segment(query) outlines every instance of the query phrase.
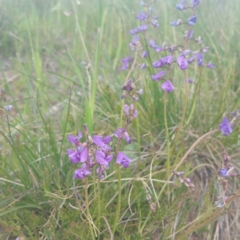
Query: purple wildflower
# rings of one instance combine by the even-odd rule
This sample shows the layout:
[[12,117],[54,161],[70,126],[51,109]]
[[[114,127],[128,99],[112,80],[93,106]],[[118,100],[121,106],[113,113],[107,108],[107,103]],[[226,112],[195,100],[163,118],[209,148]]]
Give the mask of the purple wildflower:
[[197,62],[199,67],[200,66],[204,66],[204,57],[203,53],[199,52],[196,56]]
[[192,7],[195,7],[200,4],[200,0],[192,0]]
[[84,178],[91,173],[90,171],[85,168],[87,167],[83,167],[81,168],[80,168],[74,171],[74,177],[80,179],[80,180]]
[[180,4],[177,4],[176,7],[178,10],[183,10],[185,5],[185,0],[181,0]]
[[135,17],[141,21],[143,21],[147,19],[148,19],[148,14],[144,11],[142,11]]
[[75,164],[81,162],[85,162],[87,160],[88,156],[88,149],[86,147],[80,146],[75,150],[69,149],[68,148],[67,153],[68,155],[73,164]]
[[125,104],[123,108],[123,109],[125,113],[126,117],[130,117],[132,121],[134,119],[138,116],[138,111],[136,110],[134,105],[132,103],[130,106],[126,104]]
[[194,83],[193,79],[189,78],[188,81],[188,83]]
[[215,65],[210,62],[207,64],[207,67],[211,69],[215,67]]
[[133,90],[134,90],[135,87],[134,86],[132,79],[130,79],[122,86],[122,90],[124,90],[129,93],[130,92]]
[[172,84],[170,80],[165,81],[163,84],[162,82],[161,88],[165,91],[169,93],[173,91],[174,90],[174,86]]
[[130,30],[130,34],[135,35],[138,33],[139,29],[137,28],[133,28],[135,29]]
[[141,69],[144,69],[148,66],[144,63],[142,63],[140,66]]
[[155,42],[154,40],[150,39],[149,43],[150,47],[151,47],[155,49],[155,48],[159,47]]
[[158,21],[156,20],[158,19],[152,19],[151,22],[154,27],[158,27],[159,25]]
[[107,144],[111,141],[111,136],[108,136],[104,138],[102,136],[98,135],[95,135],[91,138],[93,138],[93,141],[95,145],[99,146],[102,150],[107,152],[111,150],[111,146],[110,148]]
[[97,162],[101,165],[108,166],[109,164],[109,162],[111,162],[113,157],[110,153],[110,155],[105,154],[103,151],[96,150],[96,158]]
[[115,133],[114,135],[118,138],[126,139],[125,140],[129,145],[132,141],[132,140],[129,135],[127,131],[125,130],[127,129],[122,128],[118,128]]
[[144,24],[146,25],[142,25],[138,27],[138,31],[141,32],[143,32],[147,30],[148,26],[149,25]]
[[171,24],[173,26],[178,26],[182,24],[183,23],[181,19],[176,20],[178,21],[172,21]]
[[152,79],[155,81],[159,81],[165,74],[165,71],[161,71],[155,75],[152,75]]
[[183,70],[187,69],[188,67],[188,62],[184,56],[182,55],[180,55],[177,60],[179,67]]
[[148,56],[148,52],[146,51],[145,50],[142,54],[142,58],[147,58]]
[[188,24],[193,26],[194,25],[196,24],[197,20],[197,16],[196,15],[191,17],[188,19]]
[[123,166],[125,168],[127,168],[129,165],[131,161],[131,159],[124,154],[126,153],[120,152],[119,152],[117,156],[116,163]]
[[233,131],[228,119],[229,118],[224,117],[226,118],[223,118],[222,122],[219,126],[222,133],[226,136],[228,136]]
[[71,144],[72,142],[72,145],[74,145],[78,146],[79,145],[79,141],[82,137],[82,135],[83,137],[82,132],[79,132],[77,136],[75,138],[74,136],[70,134],[69,136],[68,134],[68,139]]
[[121,70],[125,70],[129,67],[129,63],[133,60],[130,56],[126,56],[128,57],[122,59],[121,62],[122,60],[123,64],[121,68]]

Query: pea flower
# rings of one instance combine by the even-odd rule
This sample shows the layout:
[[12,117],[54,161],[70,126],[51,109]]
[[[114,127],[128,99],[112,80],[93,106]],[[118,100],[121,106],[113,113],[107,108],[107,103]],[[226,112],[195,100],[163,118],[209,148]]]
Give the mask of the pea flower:
[[148,19],[148,14],[144,11],[142,11],[135,17],[141,21],[143,21],[147,19]]
[[96,153],[96,158],[97,162],[101,165],[106,166],[108,167],[109,163],[109,161],[110,163],[113,157],[110,153],[110,155],[104,153],[103,151],[97,150]]
[[126,153],[120,152],[119,152],[116,159],[116,163],[123,166],[125,168],[127,168],[129,165],[131,161],[131,159],[124,154]]
[[82,167],[74,171],[74,178],[78,178],[80,180],[84,178],[90,174],[91,172],[88,170],[87,170],[85,166],[82,166]]
[[232,128],[229,122],[228,118],[224,117],[226,118],[223,118],[222,122],[219,126],[222,133],[226,136],[228,136],[231,132],[232,134]]
[[168,80],[164,82],[161,86],[161,88],[165,91],[169,93],[173,91],[174,90],[174,86],[172,84],[170,80]]
[[165,71],[161,71],[155,75],[150,76],[152,77],[152,80],[157,81],[158,81],[165,75]]
[[77,145],[75,146],[79,145],[79,141],[82,137],[82,135],[83,137],[82,132],[79,132],[77,136],[75,137],[71,134],[68,135],[68,139],[71,144],[72,142],[72,145]]
[[118,138],[126,139],[125,140],[129,145],[132,141],[132,140],[129,135],[127,131],[125,130],[127,129],[122,128],[118,128],[115,133],[114,135]]
[[197,62],[199,67],[200,66],[204,66],[204,56],[200,51],[196,56]]
[[121,68],[121,70],[125,70],[129,67],[129,63],[133,60],[130,56],[126,56],[128,57],[124,58],[121,60],[123,64]]
[[196,15],[191,17],[188,19],[188,24],[193,26],[194,25],[196,24],[197,20],[197,16]]
[[186,56],[180,55],[177,60],[177,62],[181,70],[184,70],[188,68],[188,62],[186,58],[184,57]]

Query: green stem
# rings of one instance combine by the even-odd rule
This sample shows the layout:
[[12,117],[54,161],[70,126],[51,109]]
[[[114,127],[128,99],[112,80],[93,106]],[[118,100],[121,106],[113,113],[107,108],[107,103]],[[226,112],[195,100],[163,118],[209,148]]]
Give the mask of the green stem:
[[[100,190],[100,177],[98,177],[98,197],[97,195],[98,199],[98,227],[100,233],[101,231],[101,205]],[[100,239],[100,234],[98,234],[98,239]]]
[[121,168],[119,164],[117,167],[118,183],[118,199],[117,208],[115,220],[113,228],[113,236],[116,230],[117,224],[120,216],[121,204]]
[[86,179],[85,186],[85,202],[87,214],[88,219],[89,223],[89,228],[91,235],[92,239],[95,240],[94,231],[93,233],[92,223],[89,221],[92,219],[90,214],[89,207],[88,191],[88,179]]

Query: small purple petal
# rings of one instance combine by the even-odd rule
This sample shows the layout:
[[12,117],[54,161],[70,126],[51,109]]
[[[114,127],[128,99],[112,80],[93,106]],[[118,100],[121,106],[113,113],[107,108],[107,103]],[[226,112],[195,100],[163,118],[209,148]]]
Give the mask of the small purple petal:
[[129,165],[131,161],[131,159],[126,156],[123,152],[119,152],[117,156],[116,163],[123,166],[125,168],[127,168]]
[[226,136],[228,136],[233,131],[228,119],[229,118],[224,117],[226,118],[223,118],[222,122],[219,126],[222,133]]
[[172,84],[170,80],[165,81],[163,84],[162,82],[161,88],[165,91],[169,93],[173,91],[174,90],[174,86]]

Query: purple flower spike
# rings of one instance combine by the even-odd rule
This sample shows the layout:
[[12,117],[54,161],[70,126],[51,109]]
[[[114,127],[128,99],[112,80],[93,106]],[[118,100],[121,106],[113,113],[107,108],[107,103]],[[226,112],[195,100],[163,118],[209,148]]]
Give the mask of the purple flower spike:
[[184,70],[188,68],[188,62],[186,58],[182,55],[180,55],[177,60],[178,64],[180,68],[180,69]]
[[170,80],[165,81],[163,84],[162,82],[161,88],[165,91],[169,93],[173,91],[174,90],[174,86],[172,84]]
[[197,20],[197,16],[196,15],[191,17],[188,19],[188,24],[193,26],[194,25],[196,24]]
[[131,159],[126,156],[123,152],[119,152],[117,156],[116,163],[123,166],[125,168],[127,168],[129,165],[131,161]]
[[84,178],[91,173],[90,171],[85,168],[87,167],[83,167],[74,171],[74,177],[79,179],[80,180]]
[[127,82],[122,86],[122,90],[124,90],[128,93],[132,91],[132,89],[133,91],[135,87],[134,86],[132,79],[131,79],[127,80]]
[[135,17],[141,21],[143,21],[147,19],[148,19],[148,14],[144,11],[142,11]]
[[74,136],[70,134],[69,136],[68,134],[68,139],[71,144],[72,142],[72,144],[77,146],[79,144],[79,140],[81,139],[83,135],[82,136],[82,132],[80,132],[79,131],[78,136],[74,137]]
[[148,52],[146,51],[145,50],[142,54],[142,58],[147,58],[148,56]]
[[228,119],[229,118],[224,117],[226,118],[223,118],[222,122],[219,126],[222,133],[226,136],[228,136],[233,131]]
[[165,71],[161,71],[155,75],[152,75],[152,79],[155,81],[159,81],[165,74]]

